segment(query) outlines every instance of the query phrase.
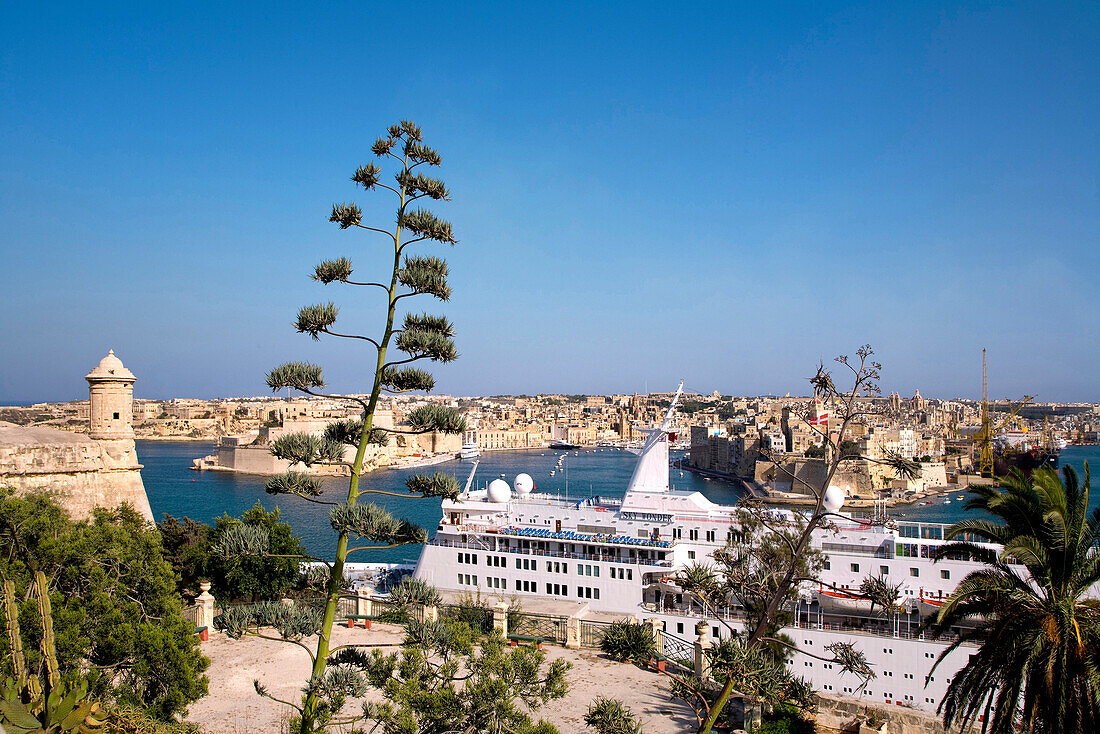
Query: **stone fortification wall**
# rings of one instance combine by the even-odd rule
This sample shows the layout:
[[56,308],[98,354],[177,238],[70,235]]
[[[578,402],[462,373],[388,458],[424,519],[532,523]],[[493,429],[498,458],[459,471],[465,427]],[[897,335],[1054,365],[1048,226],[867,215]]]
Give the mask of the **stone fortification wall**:
[[[291,468],[290,462],[275,457],[271,452],[270,446],[264,443],[238,444],[226,441],[219,444],[216,450],[217,468],[222,470],[261,475],[271,475],[283,473]],[[368,471],[381,466],[390,464],[388,454],[377,446],[369,446],[364,465]],[[349,474],[347,467],[341,466],[317,465],[310,467],[295,465],[294,470],[315,474],[344,476]],[[343,458],[349,463],[354,460],[355,452],[353,448],[347,447]]]
[[265,445],[247,445],[241,446],[219,445],[217,452],[217,462],[219,467],[229,470],[246,473],[257,474],[277,474],[287,471],[290,467],[289,462],[279,459],[272,455],[269,447]]
[[[811,494],[806,485],[820,487],[825,475],[824,461],[820,459],[811,459],[799,458],[781,462],[778,466],[771,461],[761,460],[756,461],[755,477],[756,481],[777,491],[801,495]],[[870,478],[865,461],[849,461],[843,463],[834,476],[831,484],[841,487],[852,497],[874,497]]]
[[818,705],[815,721],[817,732],[839,732],[855,734],[869,734],[873,732],[884,734],[944,734],[945,731],[939,718],[932,714],[907,707],[878,705],[847,697],[818,695]]
[[140,469],[132,440],[95,441],[85,436],[46,428],[29,428],[0,424],[0,486],[11,486],[20,494],[41,491],[56,493],[60,502],[74,519],[88,518],[95,507],[114,507],[125,501],[152,522],[152,513],[141,478]]

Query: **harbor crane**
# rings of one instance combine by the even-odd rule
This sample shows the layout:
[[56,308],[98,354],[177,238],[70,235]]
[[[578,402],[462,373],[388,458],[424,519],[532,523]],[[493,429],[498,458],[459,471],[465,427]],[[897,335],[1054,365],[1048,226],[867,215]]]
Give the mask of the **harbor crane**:
[[1034,395],[1026,395],[1019,401],[1005,401],[1009,407],[1007,413],[994,425],[991,408],[988,397],[987,357],[985,347],[982,351],[982,389],[981,412],[981,428],[972,438],[979,447],[979,475],[991,479],[994,475],[994,464],[993,441],[995,435],[1017,418],[1020,410],[1034,399]]

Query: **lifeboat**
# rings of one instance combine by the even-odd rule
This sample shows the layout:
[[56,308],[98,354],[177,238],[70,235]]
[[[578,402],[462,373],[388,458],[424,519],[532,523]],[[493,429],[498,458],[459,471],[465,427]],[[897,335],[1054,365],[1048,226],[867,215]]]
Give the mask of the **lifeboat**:
[[838,591],[819,589],[814,592],[816,599],[824,612],[828,613],[854,615],[868,615],[871,611],[871,601],[862,597]]
[[937,614],[939,610],[946,602],[946,598],[927,597],[922,594],[917,600],[917,606],[922,616],[931,616]]

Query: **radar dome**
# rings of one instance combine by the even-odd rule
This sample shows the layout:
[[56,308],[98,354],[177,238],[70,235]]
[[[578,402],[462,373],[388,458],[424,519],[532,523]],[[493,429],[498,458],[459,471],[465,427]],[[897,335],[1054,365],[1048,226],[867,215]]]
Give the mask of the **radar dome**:
[[511,489],[508,483],[502,479],[495,479],[490,483],[487,494],[489,501],[497,503],[507,503],[511,498]]
[[513,485],[516,493],[521,496],[527,495],[532,491],[534,484],[532,477],[524,472],[515,477]]
[[831,513],[835,513],[839,511],[843,504],[845,499],[845,492],[838,486],[832,485],[826,490],[823,504],[826,511]]

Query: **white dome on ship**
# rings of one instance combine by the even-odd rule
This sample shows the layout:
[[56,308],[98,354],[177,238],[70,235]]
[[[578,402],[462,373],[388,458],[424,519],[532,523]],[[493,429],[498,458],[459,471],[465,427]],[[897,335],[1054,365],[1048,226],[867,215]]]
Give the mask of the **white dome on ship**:
[[532,491],[534,484],[532,477],[528,474],[522,473],[517,475],[514,481],[514,488],[516,493],[521,496],[527,495]]
[[827,512],[834,513],[838,512],[843,505],[845,500],[845,492],[838,486],[832,485],[826,490],[823,504],[824,508]]
[[508,483],[502,479],[495,479],[489,485],[487,494],[489,502],[500,503],[505,503],[510,501],[512,492]]

